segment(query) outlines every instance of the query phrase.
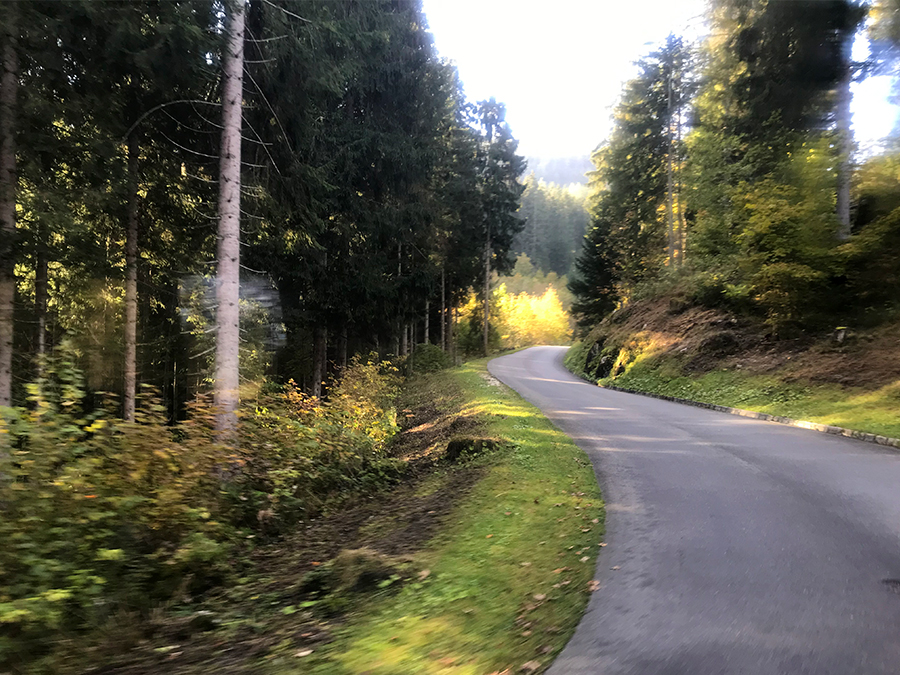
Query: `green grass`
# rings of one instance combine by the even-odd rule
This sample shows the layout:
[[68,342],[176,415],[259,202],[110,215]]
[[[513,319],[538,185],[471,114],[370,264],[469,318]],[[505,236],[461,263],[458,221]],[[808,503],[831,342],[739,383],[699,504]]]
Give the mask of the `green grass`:
[[747,373],[736,370],[718,370],[694,377],[683,376],[675,363],[650,356],[646,353],[638,357],[618,378],[601,380],[598,384],[612,384],[629,389],[739,408],[823,424],[843,427],[891,437],[900,437],[900,383],[894,383],[876,390],[855,389],[826,384],[786,382],[776,376]]
[[483,675],[508,668],[515,671],[525,662],[537,660],[544,669],[563,647],[583,613],[604,528],[604,512],[597,483],[586,455],[534,408],[509,389],[486,381],[485,359],[430,376],[420,384],[423,396],[439,397],[454,389],[463,398],[462,415],[475,414],[485,421],[485,434],[505,440],[504,448],[475,461],[485,464],[485,474],[455,510],[446,528],[416,556],[416,563],[430,572],[424,580],[408,584],[395,593],[367,599],[337,632],[335,641],[306,656],[280,655],[271,660],[272,673],[306,672],[321,675],[393,675],[420,674]]

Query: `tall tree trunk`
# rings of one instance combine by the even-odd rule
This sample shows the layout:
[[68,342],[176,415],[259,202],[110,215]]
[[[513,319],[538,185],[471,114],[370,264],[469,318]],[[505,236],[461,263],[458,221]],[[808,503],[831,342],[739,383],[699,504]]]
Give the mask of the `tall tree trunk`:
[[0,37],[2,52],[0,56],[0,406],[11,406],[13,333],[15,282],[14,268],[15,210],[17,177],[15,147],[15,126],[18,79],[18,61],[16,49],[18,3],[7,3],[3,10],[4,14],[3,23],[5,29]]
[[347,327],[343,326],[339,335],[337,348],[338,354],[338,364],[341,370],[347,369],[348,361],[348,334]]
[[440,333],[441,349],[445,352],[447,351],[446,330],[446,319],[447,313],[446,302],[445,271],[442,266],[441,275],[441,306],[439,315],[440,317]]
[[43,358],[47,351],[46,334],[48,295],[48,254],[46,240],[47,236],[43,226],[39,225],[37,233],[35,269],[35,311],[37,326],[36,330],[35,351],[38,357],[38,371],[43,373]]
[[674,142],[673,133],[673,81],[672,64],[670,64],[668,80],[668,105],[667,138],[668,143],[667,158],[667,221],[668,243],[668,263],[671,269],[675,264],[675,247],[674,202],[674,182],[673,159]]
[[845,37],[845,42],[843,46],[843,64],[844,72],[839,86],[836,116],[838,135],[838,149],[839,155],[837,171],[837,214],[839,222],[838,238],[843,241],[848,239],[851,235],[850,210],[850,183],[852,144],[851,115],[851,88],[852,72],[851,57],[852,37]]
[[218,429],[226,434],[236,429],[239,398],[239,301],[240,279],[240,215],[243,46],[245,11],[243,0],[232,0],[229,4],[228,36],[223,56],[222,127],[220,154],[218,250],[218,261],[216,295],[217,305],[216,374],[214,394]]
[[128,212],[127,216],[125,254],[126,258],[125,299],[125,334],[123,416],[126,421],[133,422],[135,418],[137,340],[137,311],[138,307],[137,286],[138,223],[138,175],[139,145],[134,131],[128,139],[127,147],[128,159]]
[[424,326],[424,330],[423,343],[430,344],[430,301],[426,299],[425,307]]
[[400,356],[408,356],[408,336],[409,332],[407,323],[403,323],[401,326],[400,349]]
[[[683,163],[681,157],[678,157],[678,167],[676,175],[677,180],[676,189],[676,204],[678,219],[678,260],[679,266],[683,266],[685,257],[686,241],[686,221],[684,215],[682,197],[682,173]],[[681,91],[679,87],[679,103],[676,113],[676,134],[677,148],[681,149],[681,133],[682,129],[681,116]]]
[[452,362],[455,365],[457,361],[458,351],[458,346],[456,338],[457,331],[458,311],[454,306],[451,310],[449,335],[450,347]]
[[487,229],[487,234],[485,243],[484,262],[484,296],[483,319],[483,350],[486,357],[489,353],[489,317],[490,312],[489,308],[490,296],[490,256],[491,252],[490,239],[490,227],[488,224]]
[[325,377],[327,364],[327,329],[322,325],[315,327],[314,334],[313,375],[312,396],[321,397],[323,392],[323,382]]

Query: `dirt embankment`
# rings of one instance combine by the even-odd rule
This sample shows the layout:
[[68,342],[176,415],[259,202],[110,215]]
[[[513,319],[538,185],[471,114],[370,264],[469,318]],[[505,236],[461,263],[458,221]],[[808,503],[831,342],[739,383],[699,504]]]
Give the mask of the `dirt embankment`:
[[872,330],[837,329],[833,332],[787,340],[777,340],[767,336],[764,327],[758,323],[722,310],[685,306],[677,301],[660,300],[635,302],[617,311],[592,330],[583,342],[581,362],[574,364],[595,380],[623,373],[629,363],[642,354],[677,366],[683,375],[697,375],[717,369],[735,369],[751,374],[773,374],[788,382],[803,381],[874,390],[900,379],[900,322],[891,322]]

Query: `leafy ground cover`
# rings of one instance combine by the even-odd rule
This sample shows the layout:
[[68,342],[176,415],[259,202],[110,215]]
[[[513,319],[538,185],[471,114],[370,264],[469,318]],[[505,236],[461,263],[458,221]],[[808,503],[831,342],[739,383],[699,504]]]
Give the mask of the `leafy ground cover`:
[[774,341],[766,338],[751,324],[715,310],[672,308],[664,302],[641,303],[611,316],[571,349],[565,362],[572,371],[600,384],[614,384],[628,389],[735,407],[900,438],[900,352],[896,338],[896,322],[871,331],[846,331],[839,343],[831,334],[799,341]]

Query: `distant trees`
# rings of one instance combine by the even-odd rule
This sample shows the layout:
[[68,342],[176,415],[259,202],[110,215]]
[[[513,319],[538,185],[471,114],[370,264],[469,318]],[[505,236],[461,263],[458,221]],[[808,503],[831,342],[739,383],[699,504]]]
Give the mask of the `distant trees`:
[[[360,351],[407,352],[418,341],[446,342],[451,311],[473,284],[482,285],[484,268],[506,270],[517,221],[522,164],[498,103],[470,104],[464,99],[455,71],[436,56],[418,1],[334,3],[311,0],[192,1],[148,2],[18,2],[19,26],[10,22],[13,10],[4,7],[0,111],[0,343],[0,404],[24,401],[24,383],[37,374],[39,358],[69,332],[92,389],[121,393],[124,417],[131,418],[141,384],[157,386],[172,416],[180,416],[189,397],[215,380],[217,403],[230,417],[241,385],[270,359],[269,373],[320,394],[322,381]],[[274,359],[263,356],[280,344]],[[233,56],[244,50],[243,67]]]
[[544,271],[565,275],[569,273],[584,236],[589,218],[587,207],[588,190],[582,185],[563,186],[538,180],[533,172],[525,177],[519,215],[523,223],[523,228],[514,241],[513,248],[516,253],[527,255],[534,264]]
[[[855,300],[863,290],[848,272],[856,264],[852,234],[862,233],[863,220],[851,218],[850,175],[849,82],[861,69],[850,61],[850,45],[865,16],[864,6],[844,0],[783,2],[716,0],[710,8],[711,32],[701,50],[692,53],[671,37],[664,48],[640,62],[640,74],[625,87],[610,138],[594,155],[592,221],[571,287],[582,323],[589,324],[637,293],[677,292],[704,304],[722,304],[762,315],[776,335],[829,322],[833,317],[864,309]],[[876,3],[875,32],[890,35],[896,15],[886,3]]]

